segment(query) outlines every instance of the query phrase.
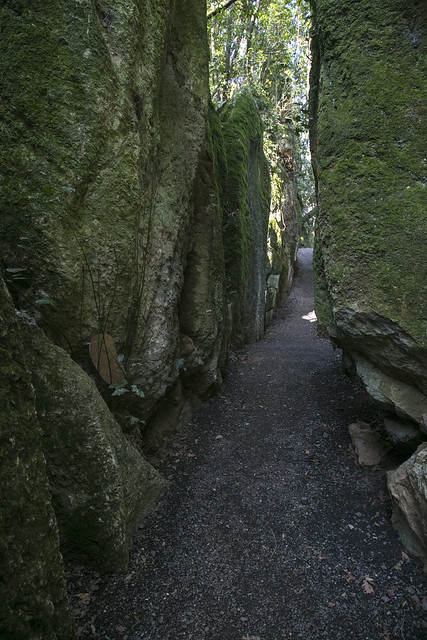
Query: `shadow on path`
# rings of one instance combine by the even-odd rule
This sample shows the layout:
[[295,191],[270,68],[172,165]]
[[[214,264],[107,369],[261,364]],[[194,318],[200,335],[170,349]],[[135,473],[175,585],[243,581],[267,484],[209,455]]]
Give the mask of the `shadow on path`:
[[263,340],[240,351],[230,369],[223,396],[212,399],[203,406],[176,455],[164,471],[171,481],[170,491],[136,541],[128,574],[111,576],[92,599],[84,617],[91,620],[93,628],[82,622],[89,635],[112,640],[272,640],[293,639],[422,640],[427,634],[423,625],[422,572],[419,565],[405,556],[391,524],[383,472],[359,469],[349,446],[348,425],[354,421],[375,419],[375,410],[362,390],[342,375],[340,352],[334,352],[329,342],[316,337],[316,323],[312,321],[313,299],[311,266],[312,250],[299,250],[300,269],[292,293]]

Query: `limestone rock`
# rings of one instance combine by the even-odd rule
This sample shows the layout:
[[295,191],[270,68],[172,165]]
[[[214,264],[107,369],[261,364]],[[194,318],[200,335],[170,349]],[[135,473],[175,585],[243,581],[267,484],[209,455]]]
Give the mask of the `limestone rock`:
[[267,325],[270,323],[273,316],[273,313],[276,307],[276,303],[279,289],[280,274],[270,274],[267,279],[266,297],[265,302],[266,324]]
[[154,506],[165,489],[166,481],[142,457],[126,439],[91,379],[63,350],[49,341],[40,329],[22,326],[36,398],[36,407],[43,434],[43,448],[47,461],[50,489],[63,545],[101,569],[118,570],[125,568],[135,529]]
[[261,119],[251,92],[246,88],[238,92],[220,109],[220,117],[222,121],[226,168],[223,166],[224,192],[224,241],[227,291],[229,297],[233,302],[233,334],[235,343],[250,342],[258,339],[263,335],[265,327],[265,309],[266,265],[267,261],[266,244],[270,204],[270,180],[267,162],[263,152],[263,133]]
[[22,269],[26,277],[14,291],[18,306],[36,316],[50,338],[78,359],[93,335],[112,335],[127,377],[146,394],[140,408],[141,418],[148,419],[180,375],[179,331],[191,337],[198,352],[191,365],[200,380],[206,375],[203,391],[215,377],[223,354],[224,308],[224,254],[208,123],[209,99],[206,12],[204,2],[189,0],[180,6],[167,0],[149,0],[143,4],[124,0],[108,10],[96,2],[52,3],[45,7],[5,0],[1,6],[2,34],[0,45],[4,131],[0,152],[2,229],[0,244],[5,267]]
[[418,423],[420,422],[424,413],[427,409],[427,397],[415,387],[390,376],[367,360],[360,357],[357,353],[353,353],[353,361],[355,362],[357,372],[371,396],[387,409],[394,410],[401,415],[406,416]]
[[400,535],[405,546],[411,553],[424,559],[425,565],[427,569],[427,444],[422,444],[408,460],[395,470],[388,474],[388,485],[392,500],[393,508],[393,522]]
[[390,418],[384,417],[383,420],[386,431],[393,444],[398,445],[406,445],[416,443],[420,444],[419,439],[423,436],[413,423],[403,422]]
[[425,410],[427,390],[426,294],[427,264],[425,257],[426,218],[425,213],[425,152],[423,144],[427,134],[426,102],[427,76],[425,49],[427,22],[421,3],[416,0],[375,5],[368,0],[353,1],[315,0],[313,4],[313,60],[311,82],[311,139],[313,163],[317,185],[318,206],[315,251],[316,310],[320,323],[339,346],[356,362],[359,373],[372,394],[403,415],[419,422]]
[[[271,202],[267,241],[267,254],[268,260],[267,271],[266,325],[270,324],[273,314],[273,310],[283,305],[290,291],[293,281],[298,245],[298,221],[301,211],[301,206],[296,183],[296,137],[290,128],[284,138],[278,142],[278,155],[280,161],[273,163],[271,167],[272,178],[271,183]],[[274,140],[270,139],[270,143],[274,144]]]
[[368,467],[380,465],[386,461],[387,457],[387,448],[381,435],[368,424],[360,421],[349,426],[349,431],[360,465]]
[[16,640],[71,640],[73,636],[68,607],[57,526],[49,492],[45,459],[42,450],[42,434],[36,415],[30,374],[26,366],[24,352],[12,302],[2,279],[0,279],[0,575],[0,637]]

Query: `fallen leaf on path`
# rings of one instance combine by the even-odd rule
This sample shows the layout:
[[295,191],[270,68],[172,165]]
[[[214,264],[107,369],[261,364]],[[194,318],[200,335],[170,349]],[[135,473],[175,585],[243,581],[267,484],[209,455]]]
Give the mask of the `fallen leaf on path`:
[[186,453],[187,457],[191,458],[196,457],[196,454],[192,453],[187,453],[187,455]]
[[402,551],[402,560],[406,560],[409,561],[410,559],[408,555],[406,553]]
[[371,578],[367,577],[365,578],[367,579],[363,580],[362,585],[363,589],[366,594],[372,594],[374,593],[374,589],[372,585],[373,581]]
[[215,439],[216,440],[224,439],[223,438],[223,436],[221,435],[217,435]]
[[346,579],[347,583],[356,582],[357,580],[355,576],[353,575],[351,571],[345,570],[345,574],[346,572],[348,576]]

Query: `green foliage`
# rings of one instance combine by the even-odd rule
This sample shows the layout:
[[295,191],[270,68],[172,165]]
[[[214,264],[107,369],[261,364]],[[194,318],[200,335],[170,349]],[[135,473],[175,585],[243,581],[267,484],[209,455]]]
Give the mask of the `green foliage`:
[[[214,102],[221,103],[231,96],[236,89],[248,84],[254,93],[263,98],[282,120],[293,115],[292,101],[305,102],[308,67],[308,38],[309,18],[308,7],[305,2],[293,0],[237,0],[231,7],[215,16],[209,21],[211,57],[210,70],[211,89]],[[220,0],[211,0],[209,6],[211,10],[221,5]],[[295,122],[303,120],[300,112],[296,117]]]
[[[236,90],[243,86],[249,86],[255,98],[264,124],[264,151],[271,167],[273,186],[273,206],[275,199],[274,174],[280,174],[282,164],[277,151],[278,142],[289,137],[292,130],[298,138],[293,142],[297,186],[301,196],[305,220],[301,222],[306,244],[310,244],[314,222],[312,213],[315,201],[314,182],[311,167],[308,140],[308,120],[307,97],[309,57],[309,29],[310,23],[309,4],[303,0],[237,0],[233,5],[215,15],[209,20],[211,57],[210,64],[210,78],[212,98],[218,106],[231,97]],[[208,4],[209,12],[224,4],[222,0],[211,0]]]

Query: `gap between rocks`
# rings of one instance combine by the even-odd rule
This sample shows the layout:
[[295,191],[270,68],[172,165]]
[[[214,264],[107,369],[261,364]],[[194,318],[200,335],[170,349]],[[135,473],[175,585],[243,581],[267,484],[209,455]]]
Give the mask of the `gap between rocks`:
[[421,640],[426,637],[427,626],[423,619],[427,606],[421,565],[405,554],[390,521],[390,507],[384,471],[360,468],[350,445],[348,424],[358,421],[375,422],[376,408],[359,385],[343,376],[340,355],[327,340],[318,338],[313,314],[312,249],[299,250],[299,270],[291,296],[262,340],[239,351],[231,364],[223,395],[208,400],[183,435],[177,438],[162,472],[171,480],[169,492],[136,538],[127,575],[115,574],[104,579],[80,566],[69,569],[73,608],[80,637],[132,640],[276,640],[290,638],[341,640]]

